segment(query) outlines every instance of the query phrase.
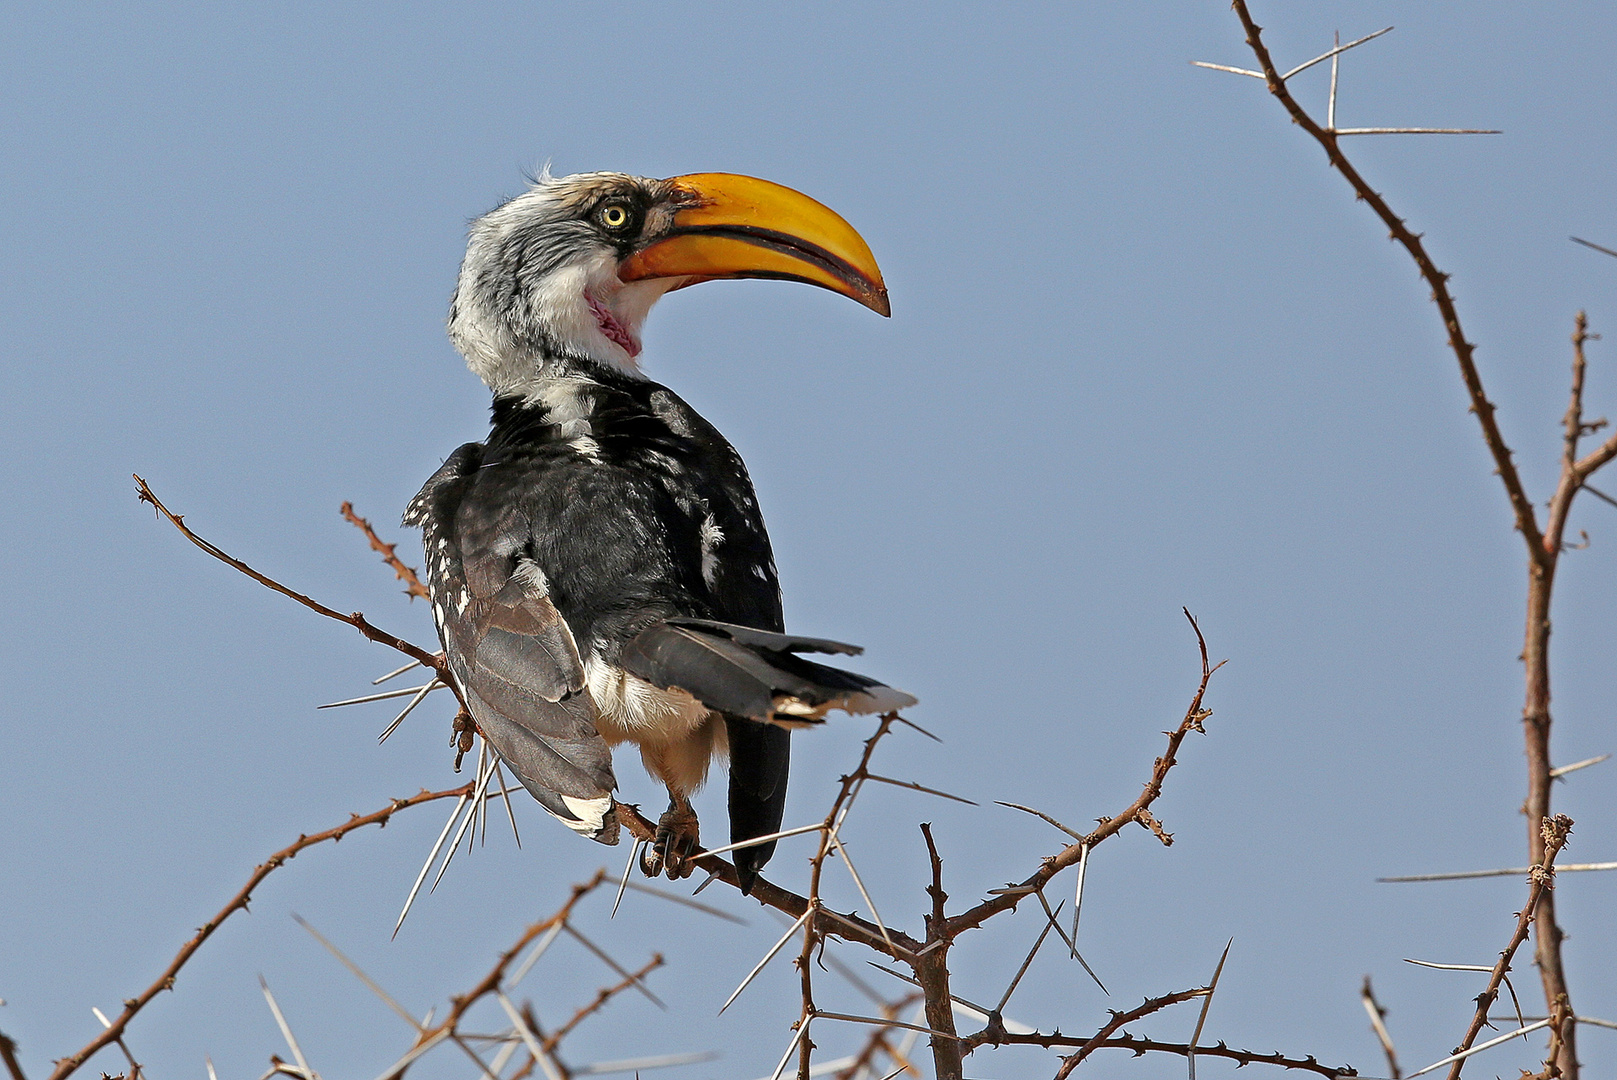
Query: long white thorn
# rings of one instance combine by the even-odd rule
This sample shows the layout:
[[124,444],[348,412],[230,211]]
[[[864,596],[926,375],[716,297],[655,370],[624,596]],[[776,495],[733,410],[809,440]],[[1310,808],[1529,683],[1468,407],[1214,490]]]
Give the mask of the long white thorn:
[[1404,958],[1404,962],[1423,967],[1441,970],[1484,972],[1490,972],[1494,969],[1490,966],[1442,964],[1408,958]]
[[496,991],[497,1000],[515,1026],[518,1033],[531,1054],[551,1080],[563,1080],[562,1075],[534,1034],[525,1019],[502,991]]
[[1187,1058],[1189,1065],[1189,1080],[1195,1080],[1195,1050],[1203,1029],[1224,966],[1233,943],[1232,936],[1223,952],[1208,987],[1196,1026],[1191,1038]]
[[492,768],[481,774],[471,797],[471,804],[454,838],[447,851],[429,892],[434,892],[456,852],[459,843],[476,817],[477,806],[481,802],[483,794],[489,780],[492,776]]
[[813,1016],[804,1016],[801,1021],[799,1026],[775,1070],[771,1075],[770,1080],[779,1080],[785,1069],[788,1062],[806,1033]]
[[891,955],[897,957],[901,954],[894,944],[877,908],[865,887],[852,861],[849,857],[840,839],[833,830],[831,839],[849,872],[858,890],[871,910],[872,916],[878,927]]
[[[1459,880],[1501,876],[1516,876],[1529,874],[1533,868],[1505,868],[1490,870],[1387,877],[1376,878],[1379,883],[1400,883]],[[1577,864],[1557,864],[1554,868],[1556,873],[1617,870],[1617,861],[1609,862]]]
[[515,1037],[517,1033],[514,1028],[489,1066],[491,1072],[498,1076],[502,1073],[510,1059],[523,1044],[522,1039]]
[[495,778],[499,786],[499,790],[497,794],[503,798],[516,845],[520,851],[522,847],[512,805],[499,760],[496,756],[495,767]]
[[913,1029],[936,1038],[958,1041],[959,1036],[950,1034],[927,1027],[892,1019],[867,1017],[856,1015],[822,1011],[817,1010],[812,1017],[883,1027],[891,1027],[905,1029]]
[[686,897],[635,881],[631,880],[627,883],[629,889],[657,897],[742,926],[748,925],[747,921],[735,915],[718,908],[698,902]]
[[605,1075],[626,1072],[634,1072],[710,1061],[718,1057],[717,1053],[710,1051],[701,1051],[662,1055],[653,1057],[599,1062],[571,1068],[571,1076]]
[[1392,31],[1394,27],[1390,26],[1355,40],[1345,45],[1338,44],[1332,49],[1292,69],[1281,76],[1281,80],[1285,81],[1307,69],[1327,59],[1332,59],[1347,51]]
[[[1339,71],[1340,53],[1334,49],[1331,55],[1331,68],[1326,129],[1333,132],[1337,126],[1335,122]],[[1338,31],[1333,33],[1333,43],[1339,50],[1340,46],[1340,36]]]
[[388,673],[373,680],[371,685],[379,685],[420,665],[421,661],[412,661]]
[[1407,1074],[1406,1080],[1411,1080],[1441,1067],[1471,1056],[1508,1041],[1516,1037],[1549,1025],[1551,1021],[1550,1017],[1502,1035],[1460,1053],[1454,1054],[1417,1071]]
[[[488,798],[480,796],[476,801],[476,806],[481,818],[479,829],[479,846],[486,846]],[[492,779],[493,765],[488,763],[489,753],[489,746],[486,740],[479,740],[479,755],[478,774],[480,778],[486,774]],[[469,841],[468,849],[470,855],[472,845]],[[487,784],[479,784],[481,789]]]
[[1077,958],[1078,954],[1076,943],[1078,939],[1079,927],[1089,851],[1089,844],[1085,841],[1080,848],[1075,895],[1075,909],[1070,939],[1072,957]]
[[1213,70],[1220,71],[1252,77],[1262,80],[1266,79],[1265,73],[1242,68],[1199,61],[1191,61],[1192,66]]
[[507,986],[516,987],[548,949],[562,930],[564,924],[558,923],[549,930],[534,946],[508,981]]
[[653,994],[641,979],[624,968],[608,954],[587,937],[567,922],[563,922],[562,928],[593,953],[621,977],[628,980],[645,996],[660,1008],[666,1010],[666,1004]]
[[312,1078],[314,1075],[307,1062],[302,1051],[264,978],[260,976],[261,989],[275,1020],[299,1067],[307,1078]]
[[422,686],[406,688],[350,699],[319,705],[317,709],[328,709],[366,703],[411,695],[415,694],[430,687],[433,683],[429,683]]
[[1604,762],[1612,757],[1612,753],[1606,753],[1567,765],[1554,768],[1550,770],[1548,775],[1552,778],[1559,778],[1576,771]]
[[613,904],[609,919],[614,919],[629,882],[629,878],[643,842],[637,840],[632,844],[622,877]]
[[443,684],[436,679],[421,687],[416,695],[383,731],[378,738],[378,743],[384,743],[397,729],[408,715],[435,689]]
[[1475,129],[1408,127],[1367,127],[1365,128],[1347,128],[1337,129],[1334,133],[1339,136],[1402,134],[1493,135],[1503,133],[1501,129]]
[[415,1046],[392,1065],[378,1076],[376,1080],[390,1080],[398,1075],[416,1060],[442,1042],[449,1038],[450,1032],[447,1028],[438,1032],[424,1042]]
[[447,822],[430,852],[408,895],[393,932],[395,938],[417,895],[425,878],[459,815],[469,796],[463,794],[457,801]]
[[700,855],[721,855],[734,850],[750,847],[776,840],[805,833],[824,830],[825,826],[822,822],[781,831],[743,841],[733,843],[698,853]]
[[416,1022],[414,1017],[338,948],[298,914],[293,912],[292,918],[324,947],[357,978],[381,1000],[415,1030],[419,1033],[423,1030]]
[[1056,918],[1062,905],[1058,904],[1056,910],[1052,912],[1046,907],[1047,919],[1034,945],[993,1011],[997,1014],[1002,1012],[1026,972],[1033,962],[1052,928],[1057,928]]
[[726,1000],[716,1015],[721,1015],[738,997],[769,962],[804,925],[814,913],[816,906],[813,902],[755,966]]

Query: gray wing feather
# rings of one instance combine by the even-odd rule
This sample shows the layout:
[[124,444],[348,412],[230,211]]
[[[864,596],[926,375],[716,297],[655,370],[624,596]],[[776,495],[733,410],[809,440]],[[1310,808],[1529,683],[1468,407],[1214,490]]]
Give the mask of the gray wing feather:
[[448,660],[481,732],[537,800],[571,827],[604,843],[617,843],[618,824],[610,809],[615,784],[610,749],[598,733],[596,708],[586,688],[583,665],[570,629],[545,592],[543,572],[521,553],[529,543],[526,519],[509,513],[480,521],[465,499],[477,470],[476,456],[463,448],[435,476],[412,504],[410,515],[424,528],[429,588]]

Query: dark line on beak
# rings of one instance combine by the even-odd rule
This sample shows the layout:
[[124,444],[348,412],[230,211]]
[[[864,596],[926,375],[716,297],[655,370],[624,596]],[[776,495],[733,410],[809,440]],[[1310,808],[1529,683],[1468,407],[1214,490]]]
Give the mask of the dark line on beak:
[[[885,315],[889,307],[885,287],[877,284],[849,262],[822,248],[785,233],[754,226],[738,225],[675,228],[669,235],[705,235],[731,238],[784,253],[819,266],[852,285],[864,296],[875,302],[871,305]],[[748,274],[755,277],[788,278],[783,274]]]

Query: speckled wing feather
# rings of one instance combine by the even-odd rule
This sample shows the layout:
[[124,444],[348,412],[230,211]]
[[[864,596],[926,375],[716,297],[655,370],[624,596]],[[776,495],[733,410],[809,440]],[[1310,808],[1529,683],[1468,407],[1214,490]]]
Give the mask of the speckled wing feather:
[[477,499],[476,480],[484,448],[470,443],[456,452],[423,488],[406,512],[404,524],[424,529],[428,588],[447,659],[481,732],[543,807],[576,831],[606,844],[617,843],[618,823],[612,810],[613,777],[610,750],[597,731],[595,706],[585,686],[583,666],[569,626],[551,602],[543,570],[523,553],[531,546],[526,519],[511,507],[486,507]]

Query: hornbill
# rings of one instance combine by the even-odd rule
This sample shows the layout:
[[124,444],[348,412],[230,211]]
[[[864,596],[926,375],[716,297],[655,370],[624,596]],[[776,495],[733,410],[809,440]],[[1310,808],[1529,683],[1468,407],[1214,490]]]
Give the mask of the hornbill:
[[[449,669],[480,732],[541,805],[575,831],[608,845],[618,842],[611,746],[638,743],[646,770],[669,789],[670,805],[640,863],[647,875],[687,876],[700,840],[691,800],[715,756],[728,755],[732,843],[778,832],[785,804],[790,728],[821,722],[827,711],[884,712],[913,704],[913,698],[872,679],[805,659],[803,653],[857,654],[856,646],[785,634],[776,567],[753,488],[741,458],[717,430],[670,390],[644,376],[638,365],[642,320],[663,293],[707,280],[752,277],[797,280],[832,289],[886,316],[890,309],[880,272],[864,240],[842,218],[805,195],[768,181],[730,174],[698,174],[658,180],[609,172],[552,178],[546,172],[530,189],[474,221],[447,324],[452,342],[494,393],[490,436],[457,449],[408,506],[403,523],[422,528],[432,608]],[[773,853],[773,841],[735,851],[744,892]]]

